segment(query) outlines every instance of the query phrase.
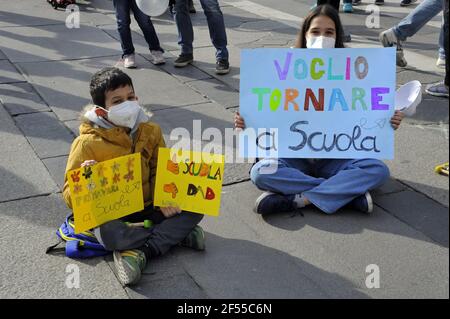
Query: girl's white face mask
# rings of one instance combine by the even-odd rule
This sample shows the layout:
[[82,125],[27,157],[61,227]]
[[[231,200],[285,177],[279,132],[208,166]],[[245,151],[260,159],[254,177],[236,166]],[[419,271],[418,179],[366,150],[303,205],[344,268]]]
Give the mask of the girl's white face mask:
[[126,101],[122,103],[114,106],[108,110],[104,110],[108,113],[108,120],[116,126],[127,127],[131,129],[135,126],[138,117],[141,109],[137,101]]
[[322,36],[312,36],[306,38],[307,42],[307,48],[322,49],[331,48],[335,48],[335,42],[336,42],[335,38],[328,37]]

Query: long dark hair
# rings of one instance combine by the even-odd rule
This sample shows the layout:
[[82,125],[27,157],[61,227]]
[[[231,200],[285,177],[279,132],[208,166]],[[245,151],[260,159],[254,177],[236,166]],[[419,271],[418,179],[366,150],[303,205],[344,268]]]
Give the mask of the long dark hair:
[[330,5],[326,4],[324,5],[320,5],[312,9],[304,21],[297,38],[295,48],[306,48],[306,34],[309,30],[313,19],[319,16],[325,16],[329,18],[334,21],[335,26],[336,30],[336,37],[335,48],[344,48],[343,37],[344,39],[344,33],[341,21],[339,15],[338,11]]

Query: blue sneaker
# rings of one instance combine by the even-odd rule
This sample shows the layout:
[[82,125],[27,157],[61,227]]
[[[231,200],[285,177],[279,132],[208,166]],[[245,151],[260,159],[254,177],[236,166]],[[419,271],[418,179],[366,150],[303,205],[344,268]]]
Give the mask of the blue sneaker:
[[293,195],[286,196],[270,192],[265,192],[257,198],[254,209],[255,213],[263,215],[272,213],[287,212],[293,211],[296,209],[296,205],[294,201],[295,196]]
[[362,212],[367,213],[369,214],[373,212],[374,207],[373,202],[373,200],[369,192],[366,192],[365,194],[358,197],[353,200],[349,205],[352,208]]
[[343,5],[343,9],[344,13],[353,13],[353,7],[352,3],[344,3]]

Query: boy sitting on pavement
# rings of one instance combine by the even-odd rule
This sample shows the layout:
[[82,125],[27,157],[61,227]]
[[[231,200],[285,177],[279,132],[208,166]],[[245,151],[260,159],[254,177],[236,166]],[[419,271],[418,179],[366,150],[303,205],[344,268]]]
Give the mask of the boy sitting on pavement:
[[[117,276],[123,285],[134,285],[139,281],[142,271],[150,259],[164,254],[173,246],[177,244],[199,250],[204,250],[204,232],[198,225],[204,215],[181,211],[178,207],[166,207],[156,208],[152,205],[158,155],[158,149],[165,146],[161,128],[156,124],[149,121],[149,117],[138,104],[131,78],[127,74],[116,68],[106,68],[92,75],[90,89],[93,105],[88,105],[82,113],[82,123],[80,127],[80,136],[75,139],[71,147],[66,169],[66,173],[71,170],[134,153],[141,152],[142,184],[145,210],[104,224],[93,230],[96,236],[106,250],[113,251],[114,261]],[[125,222],[141,222],[148,219],[155,225],[149,229],[128,226]],[[70,189],[66,176],[63,193],[67,206],[72,207]]]

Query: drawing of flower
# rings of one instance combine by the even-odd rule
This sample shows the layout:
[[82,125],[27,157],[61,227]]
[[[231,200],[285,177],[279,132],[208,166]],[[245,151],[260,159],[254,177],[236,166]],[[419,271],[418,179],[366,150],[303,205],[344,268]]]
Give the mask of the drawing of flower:
[[129,181],[134,180],[134,171],[129,171],[128,174],[124,175],[124,179],[125,178],[127,182],[131,182]]
[[101,186],[104,187],[107,185],[108,185],[108,179],[104,177],[105,178],[102,178],[100,182],[101,182]]
[[120,174],[115,174],[113,178],[113,184],[115,184],[119,182],[120,182]]
[[135,158],[129,158],[127,164],[128,171],[131,171],[132,170],[134,166],[134,162]]
[[88,190],[92,192],[96,187],[95,183],[91,180],[87,185],[88,186],[86,186]]
[[79,171],[77,171],[71,174],[72,181],[75,183],[78,183],[80,180],[80,176],[79,176],[81,172]]
[[90,179],[93,172],[92,173],[92,168],[90,167],[84,167],[84,173],[82,174],[85,178],[86,179]]
[[114,163],[111,167],[113,173],[118,173],[120,168],[120,164],[119,164],[115,162]]
[[75,194],[77,194],[81,192],[82,192],[82,186],[78,184],[76,184],[75,183],[74,188],[73,190]]

